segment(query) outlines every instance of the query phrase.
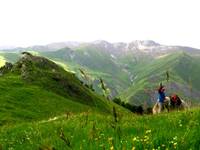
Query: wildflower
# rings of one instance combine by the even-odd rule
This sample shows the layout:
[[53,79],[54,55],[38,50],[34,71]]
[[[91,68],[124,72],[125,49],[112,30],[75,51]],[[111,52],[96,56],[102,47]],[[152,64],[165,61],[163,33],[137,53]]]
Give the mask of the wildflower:
[[133,141],[137,141],[137,138],[135,137],[134,136]]
[[28,137],[25,139],[30,140],[30,138]]
[[147,130],[146,133],[147,134],[151,133],[151,130]]
[[113,137],[108,138],[108,141],[112,141],[113,139]]
[[149,136],[144,136],[144,139],[149,140]]
[[133,146],[131,150],[135,150],[137,149]]
[[149,140],[145,139],[144,138],[144,142],[147,142]]
[[114,146],[112,145],[110,148],[110,150],[114,150]]
[[177,140],[177,136],[176,135],[173,139],[173,140]]
[[174,148],[176,149],[177,143],[176,141],[174,144]]
[[113,144],[113,138],[111,137],[109,138],[108,139],[109,144]]

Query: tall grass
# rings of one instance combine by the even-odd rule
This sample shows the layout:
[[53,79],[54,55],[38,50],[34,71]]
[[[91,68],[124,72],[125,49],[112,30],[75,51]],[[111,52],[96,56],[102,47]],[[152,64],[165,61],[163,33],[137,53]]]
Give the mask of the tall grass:
[[[188,149],[196,150],[200,149],[200,108],[192,110],[181,112],[164,113],[159,115],[152,116],[148,115],[144,116],[138,116],[131,114],[127,114],[121,113],[114,109],[113,110],[113,114],[110,115],[90,112],[86,112],[77,114],[69,114],[65,117],[55,120],[43,122],[25,123],[14,126],[5,126],[0,129],[0,143],[3,149],[54,149],[58,150],[67,149],[82,149],[86,150],[103,149],[111,149],[115,150],[128,149],[153,149],[171,149],[177,149],[181,150]],[[113,123],[115,123],[115,127],[113,129]]]

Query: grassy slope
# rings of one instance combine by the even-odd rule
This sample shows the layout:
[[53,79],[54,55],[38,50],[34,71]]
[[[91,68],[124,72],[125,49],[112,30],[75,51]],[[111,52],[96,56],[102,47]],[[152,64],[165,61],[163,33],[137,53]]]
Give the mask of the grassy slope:
[[[130,85],[127,73],[123,72],[119,66],[112,61],[109,55],[105,52],[101,51],[101,50],[94,47],[81,47],[75,50],[70,50],[69,48],[65,48],[54,52],[44,52],[40,55],[45,56],[55,61],[64,63],[65,64],[71,69],[77,73],[79,73],[78,68],[86,68],[87,72],[94,78],[98,79],[100,75],[110,86],[111,87],[119,92],[123,90],[129,86],[127,85]],[[74,55],[73,59],[72,57],[71,59],[70,55]],[[117,85],[118,86],[113,86],[113,85]]]
[[[82,47],[74,51],[68,48],[61,49],[61,50],[49,52],[42,52],[28,51],[31,53],[35,55],[41,55],[47,57],[64,68],[65,70],[73,72],[79,77],[81,76],[79,69],[80,68],[84,68],[88,75],[90,75],[92,80],[98,80],[101,76],[104,80],[108,86],[113,91],[113,95],[115,95],[119,93],[128,87],[130,84],[127,73],[121,70],[121,68],[112,61],[111,60],[110,56],[104,52],[100,52],[102,51],[93,47]],[[20,57],[20,54],[16,52],[10,53],[12,52],[1,52],[0,55],[2,59],[0,59],[0,64],[4,65],[5,61],[11,62],[13,63],[17,61]],[[98,85],[97,85],[95,81],[94,87],[96,91],[100,94],[102,94],[102,92]],[[73,60],[70,56],[72,54],[74,53],[76,54],[74,58]],[[85,55],[87,52],[90,56]],[[79,78],[83,81],[85,79]]]
[[177,61],[179,61],[179,65],[175,66],[174,69],[179,76],[185,81],[187,81],[191,80],[191,83],[193,87],[199,90],[200,90],[200,85],[198,81],[199,81],[200,67],[200,62],[199,58],[197,58],[191,57],[187,55],[184,52],[183,57],[182,57]]
[[[200,141],[199,135],[200,133],[200,109],[198,108],[184,112],[173,112],[169,114],[162,114],[154,116],[137,116],[120,111],[118,115],[120,119],[118,123],[115,123],[112,115],[102,113],[102,106],[106,106],[100,104],[99,112],[94,112],[94,110],[98,110],[95,106],[93,107],[82,104],[74,101],[67,96],[54,92],[52,91],[57,88],[56,86],[44,87],[49,84],[49,78],[35,78],[40,82],[30,83],[24,82],[19,75],[13,74],[8,74],[0,78],[0,124],[3,125],[0,129],[0,148],[7,149],[46,149],[50,149],[54,147],[56,149],[72,149],[67,145],[69,145],[74,149],[88,149],[109,149],[113,147],[115,149],[131,149],[134,147],[137,149],[167,149],[200,149],[199,145]],[[182,53],[177,62],[177,56],[176,56],[158,60],[145,68],[146,72],[144,72],[139,68],[135,70],[142,75],[135,79],[136,83],[142,89],[145,87],[152,88],[146,83],[154,81],[156,86],[157,85],[151,73],[156,72],[158,68],[163,68],[163,72],[158,75],[159,82],[165,80],[164,75],[166,68],[162,66],[178,66],[176,64],[180,64],[179,60],[185,57]],[[168,68],[173,81],[177,81],[180,83],[185,83],[185,80],[188,75],[183,75],[183,70],[178,71],[179,66],[175,71],[171,71],[175,68]],[[57,115],[62,117],[57,120],[53,121],[48,121],[48,118],[51,118]],[[195,68],[191,67],[191,73],[198,73],[198,66]],[[110,109],[114,104],[106,104],[107,106],[106,110]],[[61,138],[62,133],[64,133],[66,141],[64,142]],[[51,71],[47,69],[47,71],[43,73],[48,76]],[[41,69],[37,68],[35,74],[40,73]],[[73,114],[62,116],[64,114],[68,114],[65,112],[73,112]],[[150,79],[146,80],[147,75],[151,77]],[[34,64],[34,69],[38,64]],[[194,86],[198,89],[198,84]],[[84,112],[79,114],[74,112]]]
[[[114,104],[104,99],[103,97],[99,96],[82,85],[78,79],[72,74],[66,71],[52,62],[48,60],[41,57],[35,57],[33,56],[30,61],[22,59],[15,64],[12,72],[7,73],[0,77],[0,125],[13,124],[16,122],[25,121],[39,120],[43,119],[68,112],[80,112],[90,110],[94,111],[109,112]],[[22,71],[27,75],[22,80]],[[20,69],[21,63],[24,68]],[[57,77],[58,81],[53,79],[53,78]],[[52,73],[52,68],[54,70]]]
[[[67,48],[52,52],[48,52],[40,53],[40,55],[44,55],[51,59],[63,67],[67,70],[71,70],[75,72],[80,78],[80,73],[78,68],[82,68],[82,64],[86,71],[92,78],[92,80],[102,77],[108,85],[113,91],[116,94],[115,90],[120,94],[122,99],[134,103],[134,101],[139,104],[140,102],[142,103],[147,100],[150,105],[153,101],[151,97],[143,90],[146,89],[152,92],[157,88],[159,82],[163,81],[165,84],[165,74],[166,70],[170,70],[170,76],[171,80],[168,86],[167,83],[168,92],[167,94],[174,92],[179,94],[185,97],[183,93],[187,93],[185,98],[188,99],[188,96],[194,98],[199,96],[198,90],[200,89],[199,80],[198,76],[200,72],[199,68],[199,62],[198,58],[193,59],[193,58],[183,53],[172,54],[172,55],[161,58],[154,61],[150,61],[150,57],[145,56],[145,60],[141,54],[136,63],[134,55],[129,55],[121,56],[118,61],[122,64],[127,64],[127,70],[133,74],[135,78],[133,86],[125,90],[130,84],[127,79],[128,74],[120,70],[119,66],[116,66],[104,52],[101,52],[96,49],[92,47],[82,47],[74,51]],[[7,59],[13,60],[15,54],[10,53],[5,55],[7,55]],[[188,83],[191,79],[191,84],[194,92],[190,94],[189,84]],[[71,59],[70,54],[74,54],[72,53],[76,53],[75,59]],[[95,85],[95,90],[101,93],[101,91],[97,85]],[[86,52],[91,56],[85,56],[84,52]],[[39,55],[39,53],[36,54]]]
[[[136,66],[135,72],[136,76],[137,76],[134,81],[134,84],[129,88],[122,94],[121,93],[121,98],[126,101],[128,101],[132,103],[143,104],[144,101],[147,101],[147,103],[151,104],[153,100],[151,99],[150,95],[146,91],[150,92],[152,97],[153,95],[154,99],[156,99],[156,90],[160,82],[163,82],[165,86],[166,84],[167,90],[167,94],[176,93],[180,94],[182,96],[186,97],[190,96],[189,89],[188,79],[191,78],[191,82],[194,91],[198,91],[199,89],[199,78],[197,77],[200,72],[200,68],[199,63],[196,62],[199,61],[195,59],[188,55],[184,53],[179,53],[175,54],[172,54],[160,59],[157,59],[146,65],[140,68]],[[170,79],[169,83],[166,82],[166,73],[167,69],[169,71]],[[192,98],[194,99],[198,99],[195,94]]]
[[3,125],[13,123],[26,121],[39,120],[53,116],[58,115],[65,112],[80,112],[84,110],[84,111],[90,109],[88,106],[78,103],[74,102],[69,99],[60,96],[51,92],[47,91],[42,88],[38,86],[31,85],[27,85],[24,81],[22,81],[20,76],[17,76],[9,75],[5,77],[0,77],[0,124]]
[[[163,114],[152,116],[137,116],[129,114],[117,114],[121,117],[117,123],[113,123],[114,116],[87,112],[74,115],[72,114],[54,121],[46,121],[31,123],[19,124],[14,127],[2,127],[0,133],[0,140],[1,146],[5,149],[36,149],[40,148],[47,149],[86,149],[90,150],[97,149],[159,149],[177,149],[181,150],[185,149],[198,150],[200,147],[199,142],[200,144],[200,109],[198,108],[184,112],[173,112],[169,114]],[[65,142],[62,138],[63,136],[66,141]]]
[[47,90],[62,96],[73,100],[82,103],[93,106],[99,105],[98,106],[106,109],[106,105],[104,99],[81,84],[81,82],[76,78],[74,74],[71,73],[66,71],[61,67],[57,65],[51,61],[42,57],[35,56],[31,56],[31,58],[23,59],[19,60],[14,66],[14,70],[15,74],[19,74],[23,76],[29,85],[30,84],[31,84],[39,86]]

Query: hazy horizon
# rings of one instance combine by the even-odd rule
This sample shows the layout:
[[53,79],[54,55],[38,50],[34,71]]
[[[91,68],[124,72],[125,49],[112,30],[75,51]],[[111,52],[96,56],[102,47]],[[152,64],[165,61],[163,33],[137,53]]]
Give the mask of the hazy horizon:
[[[50,44],[63,43],[73,42],[82,43],[92,43],[98,41],[105,41],[111,43],[119,43],[117,42],[121,43],[119,42],[126,43],[130,43],[136,41],[146,41],[144,40],[140,40],[142,39],[137,40],[127,41],[120,41],[114,42],[116,41],[112,42],[102,39],[96,39],[98,40],[86,41],[57,41],[49,43],[37,44],[17,46],[13,45],[0,45],[0,50],[6,50],[18,48],[25,48],[35,46],[45,46]],[[153,41],[161,45],[168,46],[179,46],[188,47],[195,48],[199,49],[196,47],[194,47],[186,45],[168,45],[164,43],[158,43],[160,42],[153,40],[151,40],[149,41]]]
[[200,33],[199,27],[200,23],[198,19],[198,14],[200,14],[199,3],[197,0],[150,0],[99,0],[72,0],[20,0],[16,1],[8,0],[0,0],[0,18],[1,22],[0,27],[0,47],[5,46],[25,47],[35,45],[45,45],[50,43],[70,41],[76,41],[89,42],[97,40],[105,40],[109,42],[130,42],[136,40],[152,40],[161,44],[168,45],[176,45],[187,46],[196,48],[200,48],[200,41],[199,37]]

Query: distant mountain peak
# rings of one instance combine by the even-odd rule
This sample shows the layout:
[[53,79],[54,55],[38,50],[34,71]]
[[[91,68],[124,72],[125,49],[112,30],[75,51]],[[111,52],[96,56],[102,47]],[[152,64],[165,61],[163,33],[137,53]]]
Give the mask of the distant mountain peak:
[[113,44],[109,42],[104,40],[97,40],[93,42],[92,43],[92,44],[106,46],[111,45]]
[[140,48],[153,47],[162,46],[160,44],[155,42],[156,41],[148,40],[137,40],[133,41],[129,44],[131,44],[140,49]]
[[98,40],[93,42],[92,43],[92,44],[98,47],[107,49],[108,50],[112,50],[113,48],[113,44],[107,41],[103,40]]
[[107,41],[105,40],[96,40],[91,43],[96,44],[100,44],[104,43],[111,44]]
[[47,45],[46,46],[51,49],[59,49],[67,47],[71,48],[78,47],[81,43],[82,42],[71,41],[67,41],[65,42],[61,42],[51,43]]

